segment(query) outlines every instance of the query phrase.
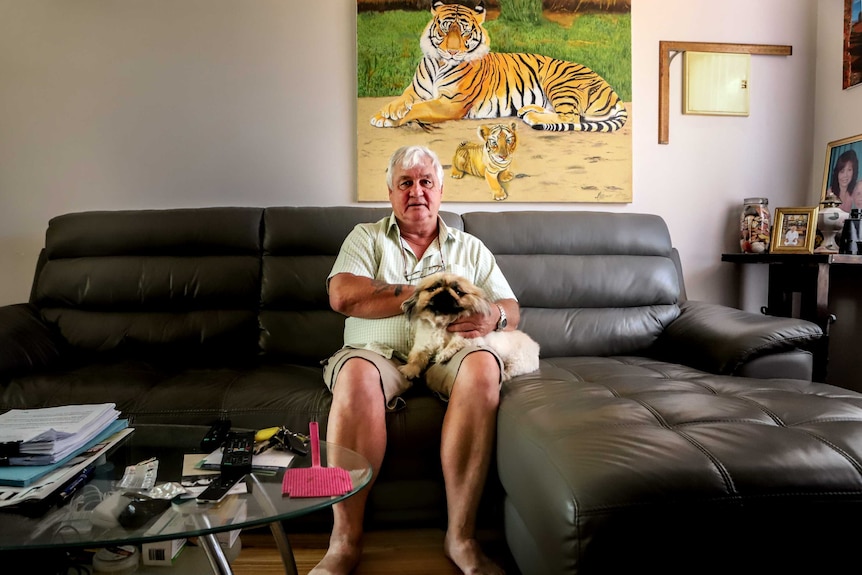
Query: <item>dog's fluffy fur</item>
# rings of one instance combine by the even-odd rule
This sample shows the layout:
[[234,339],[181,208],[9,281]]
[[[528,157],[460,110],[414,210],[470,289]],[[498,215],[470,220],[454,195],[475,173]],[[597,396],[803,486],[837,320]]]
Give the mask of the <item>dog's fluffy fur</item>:
[[465,278],[451,273],[440,273],[428,277],[418,284],[415,293],[401,305],[415,331],[413,345],[409,353],[407,363],[398,369],[410,380],[420,376],[432,360],[438,363],[446,362],[467,345],[485,345],[495,350],[503,361],[503,380],[519,375],[539,369],[539,345],[525,333],[519,330],[492,332],[483,337],[469,339],[447,330],[447,326],[463,316],[474,313],[489,314],[493,304],[487,300],[483,291]]

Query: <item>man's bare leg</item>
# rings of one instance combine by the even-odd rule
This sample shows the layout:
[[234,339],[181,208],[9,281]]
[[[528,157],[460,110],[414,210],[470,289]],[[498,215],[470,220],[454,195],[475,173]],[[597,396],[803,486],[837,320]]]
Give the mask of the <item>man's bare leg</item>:
[[447,495],[448,527],[444,542],[444,552],[466,575],[499,575],[504,571],[482,552],[476,539],[476,516],[490,461],[496,429],[496,420],[499,403],[499,369],[496,359],[488,352],[475,352],[468,355],[462,363],[452,391],[443,425],[441,441],[441,459]]
[[[327,430],[327,441],[353,450],[365,456],[372,465],[372,484],[378,474],[386,448],[385,404],[378,369],[371,363],[361,358],[354,358],[345,363],[340,371],[333,390],[333,400]],[[371,483],[360,492],[333,507],[334,523],[328,550],[321,562],[308,575],[346,575],[356,567],[361,559],[364,511]]]

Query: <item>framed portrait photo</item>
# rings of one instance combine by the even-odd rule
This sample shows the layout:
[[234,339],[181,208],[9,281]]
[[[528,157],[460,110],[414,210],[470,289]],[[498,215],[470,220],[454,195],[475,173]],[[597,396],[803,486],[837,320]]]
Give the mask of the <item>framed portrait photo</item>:
[[862,134],[827,143],[827,147],[821,195],[822,202],[831,191],[842,202],[839,208],[848,213],[854,208],[862,208],[862,182],[860,182],[859,164],[862,159]]
[[770,248],[770,253],[813,253],[816,233],[818,207],[799,207],[797,208],[776,208]]

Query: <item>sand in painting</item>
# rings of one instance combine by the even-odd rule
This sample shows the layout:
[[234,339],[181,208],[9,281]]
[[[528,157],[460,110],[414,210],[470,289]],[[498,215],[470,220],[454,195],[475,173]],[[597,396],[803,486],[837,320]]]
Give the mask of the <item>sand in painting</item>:
[[377,128],[370,124],[370,117],[393,98],[361,98],[357,100],[357,115],[358,201],[386,201],[385,171],[389,156],[400,145],[425,144],[437,153],[445,169],[444,200],[448,202],[474,202],[493,201],[490,189],[484,180],[471,175],[458,180],[450,177],[452,158],[457,147],[463,141],[479,142],[478,127],[483,124],[515,122],[519,143],[510,167],[516,178],[504,185],[510,197],[503,202],[581,202],[630,203],[632,199],[632,130],[633,112],[631,103],[625,103],[630,117],[623,128],[611,133],[547,132],[534,130],[517,118],[501,118],[490,120],[460,120],[441,123],[428,133],[417,127]]

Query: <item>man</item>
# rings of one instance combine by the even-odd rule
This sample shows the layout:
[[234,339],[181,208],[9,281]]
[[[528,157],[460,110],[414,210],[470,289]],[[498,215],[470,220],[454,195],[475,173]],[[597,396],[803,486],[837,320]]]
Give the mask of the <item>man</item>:
[[[345,347],[328,360],[323,377],[334,394],[327,432],[327,440],[360,452],[370,461],[376,478],[386,450],[386,412],[404,404],[399,395],[411,385],[396,368],[405,361],[410,345],[409,330],[400,305],[413,293],[418,280],[443,269],[467,277],[496,302],[489,315],[471,315],[448,328],[472,339],[498,329],[515,329],[519,321],[519,305],[491,253],[477,238],[447,227],[438,216],[442,193],[443,169],[436,155],[425,147],[413,146],[398,149],[390,159],[387,178],[392,215],[373,224],[359,224],[346,239],[327,281],[331,308],[348,316],[345,325]],[[424,377],[425,384],[448,403],[441,434],[441,459],[447,499],[448,524],[443,551],[465,574],[501,574],[503,570],[483,554],[475,538],[476,515],[491,456],[494,439],[501,378],[500,360],[490,349],[473,346],[463,350],[446,363],[431,365]],[[311,574],[348,573],[360,562],[363,516],[369,489],[365,490],[334,507],[334,525],[327,554]]]

